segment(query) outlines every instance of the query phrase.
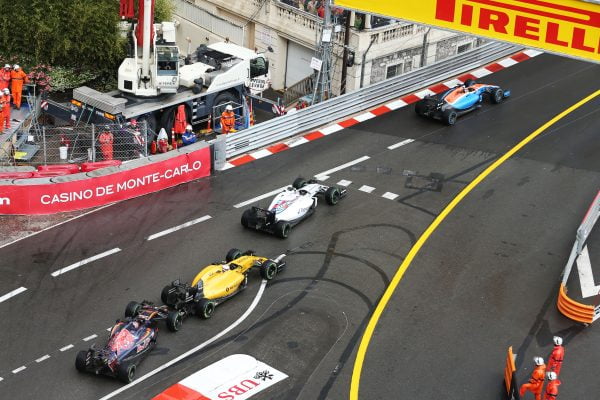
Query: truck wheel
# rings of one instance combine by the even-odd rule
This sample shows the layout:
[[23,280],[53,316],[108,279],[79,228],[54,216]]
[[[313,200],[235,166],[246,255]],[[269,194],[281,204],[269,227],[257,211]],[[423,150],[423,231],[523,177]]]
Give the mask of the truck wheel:
[[287,238],[291,229],[291,228],[290,224],[284,221],[278,221],[275,227],[275,233],[278,237],[283,238]]
[[241,218],[241,224],[246,228],[250,227],[249,226],[249,222],[253,216],[253,213],[251,209],[247,209],[249,210],[245,210]]
[[214,117],[219,117],[224,110],[227,103],[239,103],[240,101],[239,97],[230,92],[221,93],[216,97],[213,105],[217,107],[214,112],[218,114]]
[[149,147],[151,143],[155,140],[158,134],[158,129],[156,116],[152,114],[148,114],[143,116],[142,116],[137,119],[139,125],[143,126],[142,122],[146,123],[148,129],[147,136],[147,146]]
[[167,316],[167,318],[166,323],[169,330],[173,332],[177,332],[181,327],[182,323],[182,315],[180,312],[176,311],[170,311]]
[[295,179],[292,185],[295,189],[299,189],[303,187],[307,184],[307,182],[304,178],[298,177],[300,178]]
[[138,314],[142,307],[143,306],[139,303],[134,301],[132,301],[127,304],[125,311],[125,317],[127,318],[134,317]]
[[443,114],[443,119],[442,119],[445,124],[451,126],[455,124],[457,119],[457,113],[453,110],[445,110]]
[[238,258],[242,255],[242,253],[239,249],[235,248],[233,248],[229,250],[226,255],[226,262],[228,262],[228,263]]
[[276,276],[278,267],[277,267],[276,263],[270,260],[269,260],[262,264],[260,271],[261,275],[263,279],[270,281],[271,280]]
[[211,318],[211,317],[214,312],[216,305],[213,301],[206,299],[201,299],[198,305],[197,313],[199,317],[203,319],[207,319]]
[[334,187],[329,187],[325,193],[325,199],[328,205],[335,205],[339,202],[340,196],[341,198],[340,193],[338,189]]
[[[160,123],[160,127],[164,128],[168,135],[170,140],[172,141],[171,134],[174,124],[178,106],[176,105],[165,110],[161,117]],[[192,118],[191,120],[192,114],[191,110],[186,103],[185,107],[185,111],[186,119],[187,123],[191,124]]]
[[118,379],[125,383],[130,383],[134,380],[136,369],[136,365],[132,363],[130,364],[121,364],[117,366],[117,369],[116,374]]
[[77,354],[75,362],[76,369],[80,372],[86,372],[86,362],[88,351],[79,351]]
[[497,104],[501,103],[504,99],[504,93],[502,89],[500,88],[497,88],[493,89],[491,94],[492,94],[491,98],[493,103]]

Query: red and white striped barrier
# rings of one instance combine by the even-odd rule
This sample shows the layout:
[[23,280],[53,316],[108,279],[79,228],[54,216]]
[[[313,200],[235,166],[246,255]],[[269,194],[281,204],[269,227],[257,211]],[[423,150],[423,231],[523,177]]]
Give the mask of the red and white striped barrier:
[[175,384],[156,396],[151,400],[241,400],[248,399],[275,384],[287,378],[287,375],[264,363],[248,355],[236,354],[227,357],[195,373]]

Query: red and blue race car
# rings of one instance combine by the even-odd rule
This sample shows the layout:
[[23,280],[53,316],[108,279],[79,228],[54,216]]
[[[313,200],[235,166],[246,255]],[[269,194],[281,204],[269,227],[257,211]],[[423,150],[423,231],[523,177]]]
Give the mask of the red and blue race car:
[[486,84],[479,84],[472,80],[467,80],[463,85],[459,85],[439,94],[426,96],[415,104],[415,110],[418,115],[435,119],[440,120],[448,125],[454,125],[458,117],[481,107],[484,97],[489,97],[492,103],[497,104],[501,103],[504,99],[510,96],[510,90],[504,90],[498,86]]

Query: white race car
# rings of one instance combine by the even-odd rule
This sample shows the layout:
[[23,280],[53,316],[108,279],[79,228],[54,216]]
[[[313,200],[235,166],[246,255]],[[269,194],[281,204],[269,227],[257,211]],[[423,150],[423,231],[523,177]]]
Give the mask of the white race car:
[[297,178],[294,182],[275,197],[268,208],[264,209],[257,207],[253,207],[244,211],[241,220],[241,224],[245,227],[251,229],[259,230],[274,234],[282,238],[288,237],[291,228],[306,218],[313,214],[318,202],[317,197],[322,196],[329,205],[336,205],[340,199],[346,195],[346,189],[321,185],[315,180],[311,180],[307,181],[302,178]]

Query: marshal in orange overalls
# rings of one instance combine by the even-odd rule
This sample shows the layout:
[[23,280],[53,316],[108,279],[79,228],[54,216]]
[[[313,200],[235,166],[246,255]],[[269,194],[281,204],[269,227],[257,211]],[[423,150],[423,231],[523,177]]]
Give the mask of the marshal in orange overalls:
[[232,111],[226,110],[222,113],[221,118],[221,124],[222,132],[223,134],[227,134],[234,128],[235,122],[235,113]]
[[535,400],[541,400],[541,398],[545,376],[546,365],[543,364],[536,367],[532,373],[531,377],[528,383],[521,385],[519,393],[522,399],[526,391],[532,392],[535,396]]
[[6,91],[5,90],[3,95],[0,99],[0,101],[3,105],[2,112],[4,120],[3,124],[0,128],[6,128],[6,129],[10,128],[11,110],[10,106],[11,100],[11,95],[6,93]]
[[113,145],[114,139],[113,134],[109,131],[103,131],[99,136],[98,140],[100,144],[100,149],[104,160],[113,160]]
[[11,74],[10,66],[9,68],[5,67],[0,70],[0,90],[2,90],[6,88],[10,88]]
[[564,347],[561,345],[555,345],[550,357],[548,364],[548,371],[555,372],[559,376],[564,357]]
[[22,96],[23,84],[28,82],[27,74],[20,68],[15,68],[11,73],[11,90],[13,97],[13,101],[17,109],[20,109]]

